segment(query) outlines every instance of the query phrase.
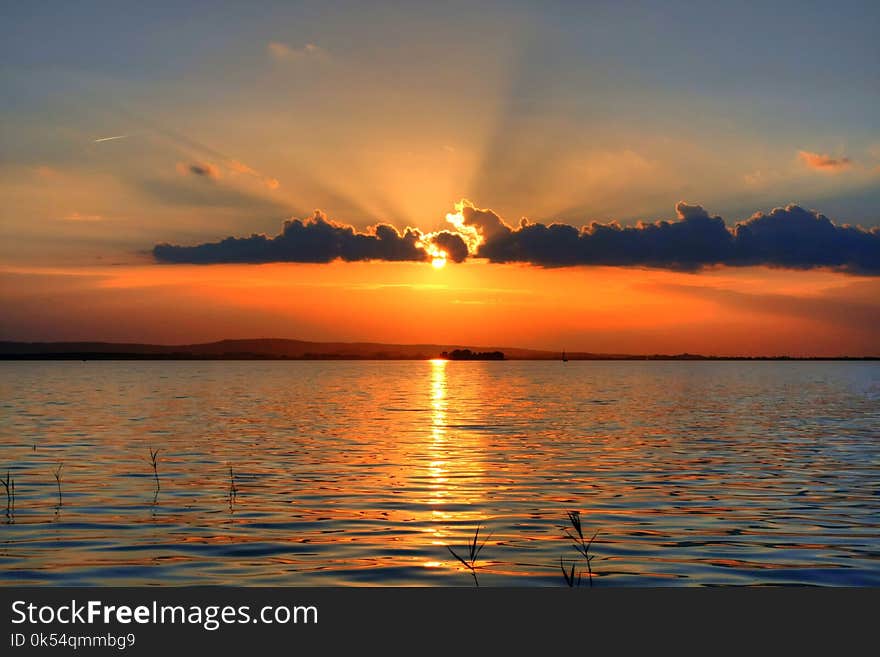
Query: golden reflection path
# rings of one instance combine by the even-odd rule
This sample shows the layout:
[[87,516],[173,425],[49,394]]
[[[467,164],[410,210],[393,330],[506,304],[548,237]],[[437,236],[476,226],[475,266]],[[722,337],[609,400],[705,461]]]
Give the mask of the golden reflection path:
[[[442,546],[464,544],[471,538],[477,525],[486,518],[479,506],[483,499],[483,473],[481,444],[477,437],[470,433],[461,431],[451,432],[449,424],[449,400],[450,392],[447,371],[449,362],[445,359],[431,359],[430,364],[429,397],[430,405],[430,427],[425,455],[428,479],[428,496],[425,502],[430,508],[425,517],[427,523],[426,530],[431,545]],[[430,568],[446,567],[457,570],[457,562],[452,561],[425,561],[424,566]],[[465,509],[457,508],[462,506],[473,507]]]

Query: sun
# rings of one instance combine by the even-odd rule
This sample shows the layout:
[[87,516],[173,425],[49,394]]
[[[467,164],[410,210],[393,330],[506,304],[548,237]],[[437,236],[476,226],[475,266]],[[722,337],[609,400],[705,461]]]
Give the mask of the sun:
[[446,264],[448,255],[447,252],[441,249],[432,243],[428,243],[423,246],[431,260],[432,266],[436,269],[442,269]]

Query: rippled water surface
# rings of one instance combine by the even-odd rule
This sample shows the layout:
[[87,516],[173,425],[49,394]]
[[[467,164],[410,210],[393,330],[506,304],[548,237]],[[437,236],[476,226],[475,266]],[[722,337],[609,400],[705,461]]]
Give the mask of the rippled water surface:
[[[469,573],[447,551],[448,544],[463,554],[478,523],[489,538],[476,565],[480,585],[565,585],[559,563],[578,557],[564,531],[567,510],[581,510],[585,533],[599,532],[592,549],[595,586],[745,584],[880,585],[880,364],[827,362],[212,362],[0,362],[0,473],[14,481],[16,497],[0,525],[0,584],[474,585]],[[158,487],[149,459],[150,448],[158,449]],[[60,501],[54,470],[62,463]]]

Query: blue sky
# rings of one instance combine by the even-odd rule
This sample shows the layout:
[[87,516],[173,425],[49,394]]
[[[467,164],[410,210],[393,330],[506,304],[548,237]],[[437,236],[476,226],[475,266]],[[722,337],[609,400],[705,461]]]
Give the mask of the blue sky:
[[[84,3],[6,4],[0,34],[3,86],[0,162],[6,180],[2,230],[25,247],[0,254],[15,259],[41,253],[64,258],[105,250],[122,259],[161,240],[197,240],[275,230],[283,217],[309,215],[316,208],[361,228],[379,220],[436,230],[454,203],[464,197],[509,217],[574,223],[672,219],[676,201],[698,202],[731,223],[794,201],[840,221],[872,226],[880,222],[880,65],[880,8],[873,2],[683,3],[331,3]],[[233,161],[260,175],[224,175],[210,188],[176,174],[190,163],[226,168]],[[823,157],[841,166],[813,167],[802,153]],[[94,138],[128,134],[123,141],[94,144]],[[95,221],[62,221],[66,217],[92,217]]]

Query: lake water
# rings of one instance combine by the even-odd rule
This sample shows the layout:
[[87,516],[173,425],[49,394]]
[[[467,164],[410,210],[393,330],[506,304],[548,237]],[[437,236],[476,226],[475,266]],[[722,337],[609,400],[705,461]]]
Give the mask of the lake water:
[[[595,586],[735,585],[752,584],[880,585],[880,364],[852,362],[6,362],[0,363],[0,474],[15,479],[15,507],[0,517],[0,583],[77,585],[204,584],[269,585],[474,585],[470,573],[447,551],[447,544],[463,555],[478,523],[489,537],[476,563],[479,585],[565,586],[559,563],[579,557],[565,533],[567,511],[579,509],[586,535],[599,531],[591,550]],[[158,448],[158,489],[148,452]],[[53,473],[61,462],[61,497]],[[230,467],[237,493],[230,499]]]

